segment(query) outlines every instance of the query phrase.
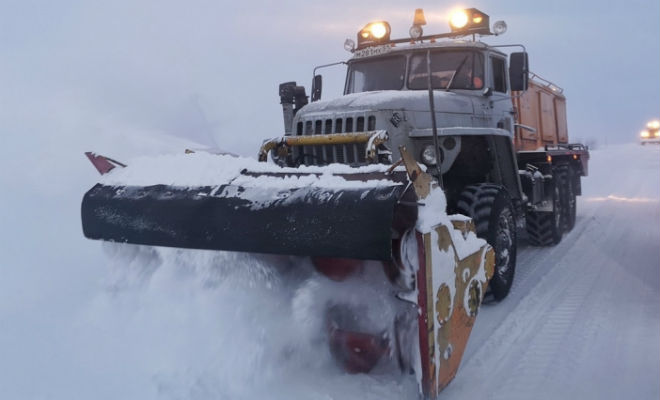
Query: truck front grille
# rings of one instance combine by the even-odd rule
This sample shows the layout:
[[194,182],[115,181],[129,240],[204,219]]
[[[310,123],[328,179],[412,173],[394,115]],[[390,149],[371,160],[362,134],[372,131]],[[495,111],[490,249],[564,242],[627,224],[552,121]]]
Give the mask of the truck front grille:
[[[332,163],[337,163],[353,165],[366,164],[366,144],[361,144],[333,145],[303,146],[294,148],[292,150],[293,159],[296,164],[311,165],[326,165]],[[298,136],[371,131],[376,130],[376,119],[374,115],[364,116],[303,120],[298,122],[294,134]]]

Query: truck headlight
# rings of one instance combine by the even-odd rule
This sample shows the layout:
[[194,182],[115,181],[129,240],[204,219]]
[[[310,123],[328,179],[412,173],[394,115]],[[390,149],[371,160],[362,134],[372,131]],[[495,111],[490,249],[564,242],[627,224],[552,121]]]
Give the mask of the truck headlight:
[[425,145],[422,149],[421,155],[421,159],[424,164],[428,166],[436,165],[437,163],[436,152],[433,146],[434,145]]
[[645,130],[641,132],[640,135],[643,138],[648,138],[650,135],[648,131],[646,130]]

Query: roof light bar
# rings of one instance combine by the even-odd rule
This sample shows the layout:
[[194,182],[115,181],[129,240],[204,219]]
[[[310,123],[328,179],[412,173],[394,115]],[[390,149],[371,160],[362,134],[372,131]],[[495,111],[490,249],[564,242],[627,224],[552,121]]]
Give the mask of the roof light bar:
[[426,41],[434,42],[436,39],[445,38],[455,38],[467,35],[500,35],[506,32],[507,28],[505,21],[496,21],[493,27],[493,33],[490,28],[489,16],[476,8],[468,8],[455,11],[450,16],[449,23],[451,30],[450,32],[430,35],[424,35],[422,26],[426,24],[426,19],[422,9],[416,9],[412,26],[409,31],[410,38],[404,38],[391,40],[390,35],[391,29],[389,23],[385,21],[378,21],[372,22],[364,26],[357,34],[357,46],[353,47],[350,42],[347,41],[344,46],[347,51],[353,52],[374,46],[386,44],[394,45],[400,43]]

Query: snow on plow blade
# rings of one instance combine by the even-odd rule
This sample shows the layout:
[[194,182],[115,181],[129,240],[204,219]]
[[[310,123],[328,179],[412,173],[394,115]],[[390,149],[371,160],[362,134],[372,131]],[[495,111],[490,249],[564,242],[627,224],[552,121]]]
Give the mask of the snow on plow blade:
[[85,194],[82,204],[83,231],[87,238],[147,245],[202,249],[311,256],[387,260],[391,259],[391,231],[396,206],[405,186],[393,182],[388,186],[336,189],[312,187],[272,190],[267,195],[264,188],[226,184],[218,186],[190,187],[174,187],[166,185],[138,186],[114,186],[98,184]]

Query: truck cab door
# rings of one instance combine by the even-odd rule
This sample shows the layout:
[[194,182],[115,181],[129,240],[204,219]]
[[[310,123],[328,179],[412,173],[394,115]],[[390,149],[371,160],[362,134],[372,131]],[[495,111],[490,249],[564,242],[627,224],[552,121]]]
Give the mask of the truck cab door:
[[487,80],[487,87],[491,92],[484,95],[489,97],[491,107],[492,107],[493,127],[504,129],[513,134],[513,128],[514,124],[513,117],[513,104],[511,100],[510,87],[509,87],[506,58],[494,54],[489,56]]

